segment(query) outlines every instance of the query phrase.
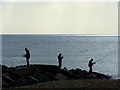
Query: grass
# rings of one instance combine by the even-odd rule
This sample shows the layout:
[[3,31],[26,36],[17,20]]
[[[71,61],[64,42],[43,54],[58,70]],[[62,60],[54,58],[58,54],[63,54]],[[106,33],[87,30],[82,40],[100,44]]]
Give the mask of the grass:
[[30,88],[118,88],[118,83],[120,83],[120,80],[107,80],[93,79],[88,79],[86,80],[69,80],[55,81],[44,82],[31,85],[19,87],[15,87],[18,88],[27,88],[25,89]]

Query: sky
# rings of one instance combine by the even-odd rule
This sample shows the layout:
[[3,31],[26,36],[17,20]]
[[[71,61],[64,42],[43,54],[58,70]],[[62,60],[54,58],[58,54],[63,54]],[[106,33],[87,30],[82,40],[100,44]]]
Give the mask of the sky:
[[2,5],[2,34],[98,34],[117,35],[118,33],[118,3],[116,2],[18,2],[3,2]]

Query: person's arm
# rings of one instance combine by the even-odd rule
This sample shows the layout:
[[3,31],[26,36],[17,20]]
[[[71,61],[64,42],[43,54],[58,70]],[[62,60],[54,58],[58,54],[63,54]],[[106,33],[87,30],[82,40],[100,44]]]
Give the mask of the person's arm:
[[23,57],[26,57],[26,54],[24,54]]
[[96,64],[96,62],[93,62],[93,64]]

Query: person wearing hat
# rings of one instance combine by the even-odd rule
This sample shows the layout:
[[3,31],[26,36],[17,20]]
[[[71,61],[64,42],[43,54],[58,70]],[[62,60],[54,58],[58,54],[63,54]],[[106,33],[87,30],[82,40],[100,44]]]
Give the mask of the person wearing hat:
[[89,73],[92,73],[92,66],[96,63],[92,61],[94,60],[92,58],[89,62],[88,66],[89,68]]
[[26,54],[25,54],[22,56],[26,58],[27,66],[28,68],[29,65],[30,53],[28,49],[26,48],[25,47]]
[[58,57],[57,55],[58,59],[59,67],[60,69],[62,65],[62,61],[63,57],[61,53],[59,53]]

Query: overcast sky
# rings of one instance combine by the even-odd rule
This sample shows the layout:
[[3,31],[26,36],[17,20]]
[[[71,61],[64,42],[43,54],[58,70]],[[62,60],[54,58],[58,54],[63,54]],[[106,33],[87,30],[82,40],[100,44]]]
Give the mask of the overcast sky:
[[41,2],[33,3],[35,2],[29,3],[30,2],[18,3],[13,2],[9,3],[5,2],[1,5],[3,5],[2,10],[2,24],[3,28],[2,33],[5,34],[100,34],[117,35],[118,33],[118,3],[116,2]]

